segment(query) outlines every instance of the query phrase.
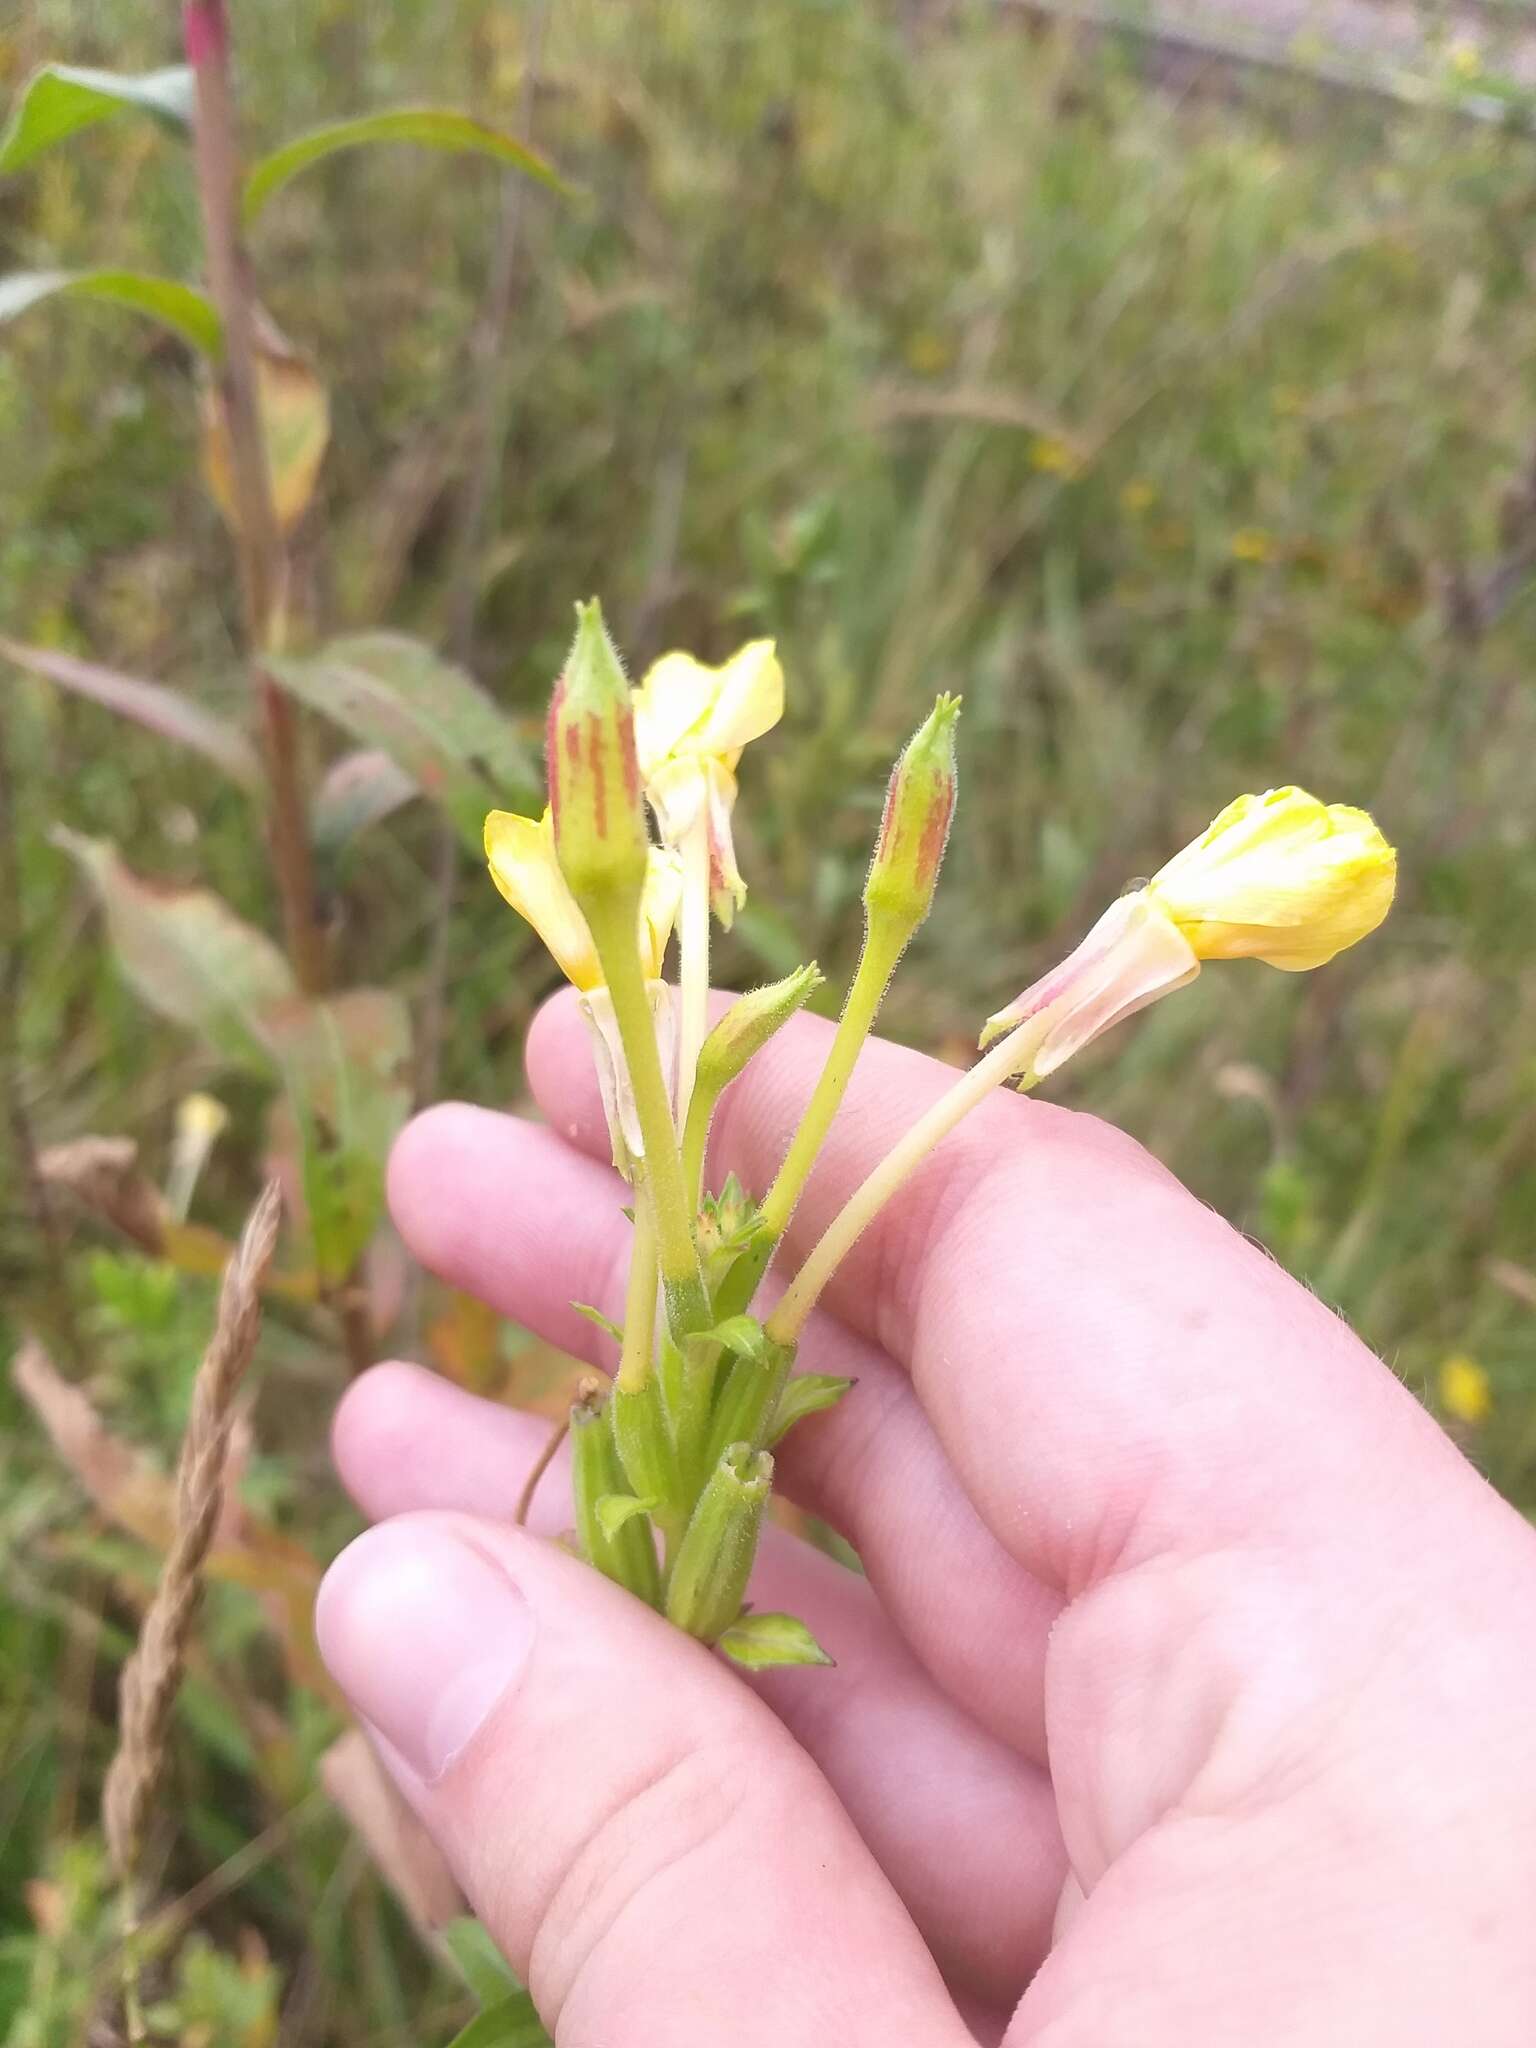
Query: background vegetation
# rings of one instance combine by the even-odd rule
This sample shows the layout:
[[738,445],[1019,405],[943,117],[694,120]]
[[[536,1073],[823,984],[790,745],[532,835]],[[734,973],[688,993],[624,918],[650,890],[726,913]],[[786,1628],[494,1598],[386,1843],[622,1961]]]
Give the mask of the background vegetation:
[[[373,103],[452,101],[533,137],[584,197],[524,190],[486,536],[466,564],[457,540],[487,376],[477,344],[504,193],[485,163],[385,149],[338,160],[275,204],[259,245],[264,299],[332,387],[333,447],[299,548],[304,638],[387,623],[458,649],[532,745],[576,597],[599,590],[636,664],[675,643],[716,657],[752,632],[777,634],[791,687],[786,725],[749,760],[738,836],[755,898],[723,960],[739,983],[817,954],[838,988],[859,935],[858,895],[886,762],[934,689],[965,692],[962,802],[940,906],[896,991],[886,1028],[953,1057],[1126,877],[1151,869],[1235,791],[1292,780],[1373,808],[1403,853],[1401,906],[1382,935],[1324,975],[1213,974],[1073,1070],[1061,1093],[1122,1123],[1345,1314],[1447,1418],[1498,1487],[1536,1508],[1536,697],[1526,568],[1536,559],[1536,139],[1452,111],[1477,61],[1455,52],[1419,111],[1216,76],[1192,87],[987,6],[933,13],[823,0],[764,6],[321,2],[235,9],[246,126],[256,143]],[[166,2026],[197,2041],[287,2042],[441,2041],[471,2008],[420,1945],[315,1776],[341,1719],[269,1627],[272,1576],[215,1588],[180,1717],[161,1892],[188,1905],[161,1967]],[[49,839],[56,823],[112,839],[142,874],[208,882],[256,924],[276,921],[248,804],[201,762],[15,668],[0,668],[9,839],[7,1089],[39,1143],[125,1132],[161,1179],[181,1098],[210,1087],[231,1111],[193,1214],[232,1229],[260,1183],[268,1091],[148,1014],[120,979],[78,869]],[[41,308],[0,334],[0,632],[100,659],[238,715],[237,603],[225,534],[199,483],[186,353],[122,314]],[[17,1394],[0,1385],[0,2031],[27,2045],[86,2041],[112,1940],[96,1814],[118,1670],[154,1572],[153,1554],[88,1506]],[[440,828],[416,803],[326,858],[322,876],[342,977],[403,989],[438,1048],[426,1085],[488,1102],[517,1099],[520,1037],[554,972],[477,871],[461,862],[444,922]],[[122,1438],[167,1465],[211,1312],[211,1288],[85,1227],[61,1266],[14,1171],[0,1241],[0,1340],[37,1326]],[[195,275],[197,212],[179,144],[124,119],[0,183],[0,270],[112,258]],[[245,1498],[286,1560],[328,1557],[354,1524],[326,1470],[325,1419],[345,1371],[334,1348],[279,1309],[264,1337]],[[175,60],[161,12],[111,0],[37,0],[0,32],[6,96],[46,57],[138,69]],[[547,1358],[431,1292],[404,1321],[441,1368],[520,1396],[547,1383]]]

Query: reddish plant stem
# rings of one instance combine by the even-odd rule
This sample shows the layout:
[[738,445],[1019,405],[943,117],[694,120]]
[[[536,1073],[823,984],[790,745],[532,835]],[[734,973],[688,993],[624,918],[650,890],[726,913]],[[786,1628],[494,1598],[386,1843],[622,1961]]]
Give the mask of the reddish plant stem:
[[184,45],[195,83],[194,151],[209,287],[223,326],[223,357],[214,374],[228,445],[236,540],[252,686],[258,709],[269,795],[269,843],[288,953],[297,981],[306,994],[320,993],[327,979],[326,946],[317,913],[307,813],[301,777],[298,721],[294,705],[262,663],[280,632],[286,567],[283,537],[275,510],[260,414],[254,296],[250,268],[239,225],[239,157],[224,0],[186,0],[183,12]]

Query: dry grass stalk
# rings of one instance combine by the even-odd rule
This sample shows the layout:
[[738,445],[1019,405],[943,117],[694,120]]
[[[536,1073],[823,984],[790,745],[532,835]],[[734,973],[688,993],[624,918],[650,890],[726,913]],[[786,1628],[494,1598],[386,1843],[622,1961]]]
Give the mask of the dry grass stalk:
[[[282,1204],[280,1188],[272,1181],[258,1200],[224,1275],[214,1331],[194,1383],[191,1412],[178,1459],[175,1530],[135,1651],[124,1667],[121,1684],[119,1746],[108,1773],[103,1794],[103,1817],[109,1855],[126,1895],[130,1932],[133,1925],[133,1879],[141,1854],[146,1822],[165,1761],[170,1722],[201,1589],[202,1570],[219,1525],[235,1392],[255,1349],[261,1321],[260,1288],[275,1249]],[[135,2001],[130,1983],[130,2038],[135,2038]]]
[[164,1251],[164,1205],[159,1192],[138,1167],[138,1147],[132,1138],[89,1135],[42,1150],[37,1159],[38,1173],[47,1187],[67,1190],[87,1209],[118,1229],[152,1255],[159,1256]]

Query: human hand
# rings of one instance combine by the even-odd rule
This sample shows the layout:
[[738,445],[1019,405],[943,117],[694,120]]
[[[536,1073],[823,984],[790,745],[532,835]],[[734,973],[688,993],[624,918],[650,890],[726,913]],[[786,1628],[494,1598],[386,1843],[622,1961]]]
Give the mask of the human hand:
[[[839,1272],[801,1347],[806,1367],[857,1376],[853,1394],[783,1444],[778,1483],[854,1542],[867,1581],[785,1535],[765,1544],[753,1597],[804,1616],[839,1668],[742,1677],[582,1564],[507,1518],[549,1428],[403,1365],[378,1367],[347,1394],[335,1425],[338,1468],[377,1527],[346,1551],[325,1582],[318,1619],[323,1654],[563,2048],[863,2048],[958,2048],[974,2036],[1025,2048],[1527,2048],[1536,2035],[1536,1659],[1536,1541],[1390,1374],[1334,1317],[1122,1135],[1086,1116],[999,1095],[931,1157]],[[390,1196],[405,1241],[431,1269],[574,1353],[609,1365],[613,1347],[570,1301],[619,1312],[628,1234],[588,1051],[566,995],[536,1021],[527,1059],[544,1126],[452,1104],[419,1117],[396,1146]],[[789,1235],[800,1255],[859,1178],[953,1075],[918,1054],[871,1044]],[[825,1027],[801,1019],[762,1054],[723,1102],[711,1156],[760,1188],[771,1174],[825,1050]],[[538,1493],[534,1527],[561,1530],[568,1496],[557,1474]]]

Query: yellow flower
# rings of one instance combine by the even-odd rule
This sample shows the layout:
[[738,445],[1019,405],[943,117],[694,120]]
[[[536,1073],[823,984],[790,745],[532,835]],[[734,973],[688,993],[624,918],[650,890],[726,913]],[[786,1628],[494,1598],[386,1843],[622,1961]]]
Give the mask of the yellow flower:
[[1230,553],[1235,560],[1256,564],[1267,563],[1275,557],[1275,546],[1272,536],[1262,529],[1249,527],[1237,530],[1232,536],[1230,542]]
[[1345,805],[1326,805],[1299,788],[1289,787],[1237,798],[1202,835],[1160,869],[1145,892],[1174,921],[1200,959],[1253,957],[1294,972],[1320,966],[1377,928],[1392,905],[1396,875],[1396,855],[1368,813]]
[[1452,1419],[1474,1428],[1486,1420],[1493,1405],[1488,1377],[1484,1369],[1468,1356],[1454,1355],[1443,1362],[1439,1370],[1438,1389],[1440,1406]]
[[1133,478],[1122,487],[1119,494],[1119,503],[1123,511],[1132,516],[1147,511],[1154,504],[1157,495],[1155,487],[1150,480],[1143,478]]
[[[491,876],[502,896],[531,924],[567,978],[584,994],[602,987],[604,978],[588,926],[562,875],[556,858],[551,810],[547,808],[539,820],[502,811],[489,812],[485,826],[485,846]],[[652,848],[640,910],[639,943],[646,980],[657,981],[678,905],[681,881],[675,859]]]
[[747,896],[734,853],[730,818],[737,788],[735,773],[743,746],[770,730],[783,714],[783,675],[771,639],[746,644],[722,666],[712,667],[681,651],[664,654],[649,670],[634,694],[636,750],[641,776],[665,846],[678,850],[702,819],[708,832],[712,905],[721,924],[728,927]]
[[[484,842],[491,876],[503,897],[532,925],[563,972],[580,993],[579,1010],[590,1035],[616,1168],[630,1178],[644,1150],[636,1104],[624,1057],[621,1032],[589,927],[563,876],[556,856],[552,812],[547,808],[539,820],[496,810],[487,815]],[[681,895],[681,871],[675,855],[654,847],[650,851],[638,918],[638,944],[664,1073],[671,1067],[674,1049],[671,993],[659,976]]]
[[1029,459],[1033,468],[1041,473],[1066,477],[1074,476],[1082,466],[1082,458],[1078,450],[1062,439],[1054,436],[1041,436],[1032,441],[1029,451]]

